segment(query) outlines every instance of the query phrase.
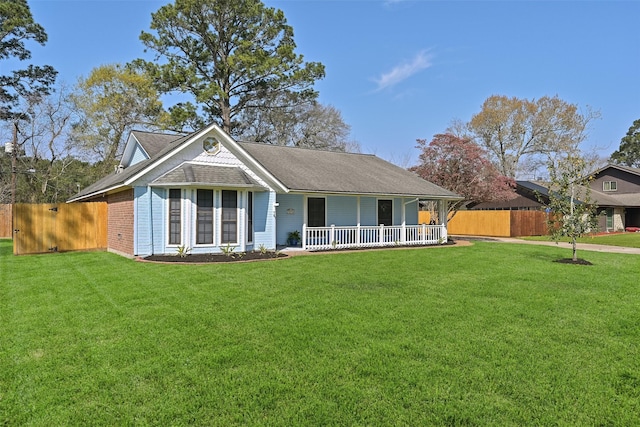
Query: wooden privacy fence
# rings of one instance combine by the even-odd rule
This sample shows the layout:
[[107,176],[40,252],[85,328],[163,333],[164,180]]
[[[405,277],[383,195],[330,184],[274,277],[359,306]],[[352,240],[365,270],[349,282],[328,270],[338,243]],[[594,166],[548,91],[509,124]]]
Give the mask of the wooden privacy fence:
[[[448,223],[448,235],[469,235],[503,237],[509,237],[543,235],[547,235],[548,233],[545,221],[547,217],[547,213],[540,211],[512,210],[469,210],[465,211],[458,211],[454,217]],[[430,218],[429,211],[419,211],[419,223],[428,223]]]
[[103,202],[91,202],[93,203],[53,204],[16,204],[14,210],[13,251],[15,255],[64,251],[106,249],[107,245],[107,204]]
[[10,204],[2,204],[0,207],[0,238],[12,238],[12,209]]

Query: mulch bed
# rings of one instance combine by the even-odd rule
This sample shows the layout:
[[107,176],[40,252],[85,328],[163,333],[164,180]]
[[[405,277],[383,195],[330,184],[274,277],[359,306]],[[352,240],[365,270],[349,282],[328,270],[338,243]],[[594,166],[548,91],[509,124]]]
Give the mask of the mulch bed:
[[235,253],[230,255],[220,254],[192,254],[182,257],[170,254],[168,255],[153,255],[142,258],[142,261],[174,263],[221,263],[238,262],[264,260],[270,260],[289,257],[285,253],[268,252],[264,254],[260,252],[248,252],[242,255]]
[[242,255],[235,253],[228,255],[218,253],[216,254],[189,254],[183,257],[173,254],[155,255],[139,258],[139,261],[148,262],[171,263],[222,263],[271,260],[285,258],[295,255],[306,255],[327,253],[346,252],[373,250],[381,250],[400,249],[450,246],[466,242],[457,242],[450,238],[446,243],[439,245],[413,245],[377,248],[356,248],[318,251],[299,251],[290,254],[279,252],[269,252],[265,253],[257,252],[247,252]]
[[586,260],[578,258],[575,262],[572,258],[562,258],[564,259],[560,259],[553,261],[555,262],[567,264],[582,265],[593,265],[592,263]]

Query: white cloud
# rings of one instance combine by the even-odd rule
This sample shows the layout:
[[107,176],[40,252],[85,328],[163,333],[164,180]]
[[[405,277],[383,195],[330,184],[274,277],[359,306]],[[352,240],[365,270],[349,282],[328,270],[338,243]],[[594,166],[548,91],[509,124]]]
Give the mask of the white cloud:
[[374,79],[377,85],[377,91],[382,90],[386,88],[391,87],[403,81],[424,69],[429,68],[432,64],[431,60],[433,56],[426,50],[422,50],[409,62],[403,63],[396,66],[389,72],[381,75],[379,78]]

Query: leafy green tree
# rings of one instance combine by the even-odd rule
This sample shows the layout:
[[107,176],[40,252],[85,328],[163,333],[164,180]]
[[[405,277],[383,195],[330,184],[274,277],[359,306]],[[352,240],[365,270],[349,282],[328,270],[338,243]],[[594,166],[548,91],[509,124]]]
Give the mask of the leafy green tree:
[[579,154],[569,153],[555,160],[550,160],[547,166],[550,178],[547,204],[542,197],[538,196],[539,201],[546,205],[550,214],[546,221],[549,230],[554,241],[558,242],[561,237],[568,237],[572,245],[572,262],[578,262],[577,253],[577,239],[590,232],[597,230],[598,222],[596,213],[598,207],[591,197],[591,189],[588,184],[591,178],[587,174],[587,163]]
[[105,174],[112,171],[118,160],[130,131],[135,127],[157,129],[165,114],[158,93],[149,76],[130,67],[117,65],[104,65],[93,69],[88,77],[80,79],[70,99],[80,119],[73,126],[72,141],[76,148],[85,155],[87,159],[99,162]]
[[[25,41],[32,40],[42,45],[47,42],[47,35],[43,27],[34,21],[29,7],[26,0],[0,0],[0,61],[12,59],[20,61],[25,61],[31,59],[31,51],[25,46]],[[13,70],[10,74],[0,75],[0,120],[15,120],[24,117],[25,113],[16,109],[21,99],[48,95],[55,80],[57,72],[50,66],[40,66],[28,65],[25,69]]]
[[561,153],[574,151],[587,135],[586,131],[589,123],[600,116],[589,108],[582,114],[576,105],[565,102],[556,96],[552,97],[545,96],[536,100],[526,100],[495,95],[486,99],[480,112],[473,116],[467,127],[472,132],[476,139],[492,156],[492,160],[504,175],[513,178],[517,176],[523,159],[528,157],[530,162],[533,158],[540,162],[545,162],[548,157]]
[[[287,105],[271,105],[272,108],[289,107],[295,103],[303,103],[316,98],[318,93],[312,88],[315,81],[324,77],[324,65],[314,62],[304,62],[301,55],[296,54],[292,27],[288,25],[282,10],[266,7],[260,0],[176,0],[174,4],[165,5],[152,15],[151,28],[156,34],[142,32],[140,39],[148,49],[155,52],[158,60],[163,59],[162,63],[138,60],[133,63],[150,71],[162,93],[177,92],[192,95],[196,110],[202,112],[201,122],[218,122],[226,132],[232,134],[237,123],[235,118],[247,108],[260,108],[262,99],[268,96],[285,101]],[[194,104],[187,102],[173,108],[173,117],[180,117],[179,109],[194,109]],[[279,98],[273,94],[288,94]]]
[[611,155],[611,160],[615,163],[632,167],[640,167],[640,119],[634,121],[633,125],[629,129],[626,135],[621,140],[620,148]]

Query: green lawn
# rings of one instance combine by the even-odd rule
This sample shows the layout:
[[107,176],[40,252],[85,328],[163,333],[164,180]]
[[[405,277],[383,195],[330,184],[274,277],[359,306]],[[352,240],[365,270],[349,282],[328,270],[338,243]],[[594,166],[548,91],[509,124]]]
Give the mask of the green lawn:
[[108,253],[71,253],[15,257],[10,254],[10,241],[0,241],[0,424],[44,426],[75,425],[313,425],[607,425],[640,425],[640,256],[581,251],[580,256],[594,263],[590,267],[552,262],[569,254],[557,247],[481,242],[469,246],[327,254],[255,263],[185,266],[139,263]]
[[[582,237],[577,240],[580,243],[585,243],[618,246],[637,248],[640,248],[640,233],[616,233],[612,234],[606,234]],[[550,236],[533,236],[524,238],[525,240],[546,241],[551,240]],[[570,242],[569,238],[564,238],[560,241]]]

